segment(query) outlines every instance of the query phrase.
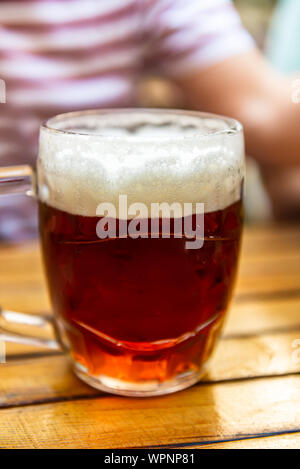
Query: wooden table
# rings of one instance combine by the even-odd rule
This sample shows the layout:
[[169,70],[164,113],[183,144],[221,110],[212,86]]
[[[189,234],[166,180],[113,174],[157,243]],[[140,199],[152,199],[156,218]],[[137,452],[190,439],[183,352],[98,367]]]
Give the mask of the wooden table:
[[[152,447],[189,448],[300,448],[300,346],[294,349],[300,336],[300,227],[268,227],[250,228],[246,231],[239,279],[236,294],[225,330],[214,357],[210,373],[206,381],[180,393],[164,397],[141,399],[122,398],[103,394],[84,385],[70,371],[67,358],[59,353],[7,343],[7,363],[0,366],[0,448],[148,448]],[[20,247],[0,247],[0,302],[5,308],[34,313],[50,310],[45,290],[37,245],[25,245]]]

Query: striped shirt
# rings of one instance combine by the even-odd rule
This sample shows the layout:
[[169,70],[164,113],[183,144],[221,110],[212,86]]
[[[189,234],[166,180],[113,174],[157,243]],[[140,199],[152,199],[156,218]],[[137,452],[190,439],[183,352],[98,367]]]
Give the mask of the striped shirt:
[[[7,104],[0,104],[0,166],[27,163],[33,164],[36,158],[38,130],[40,122],[57,113],[90,108],[134,106],[136,85],[141,76],[150,73],[171,78],[212,64],[253,47],[252,39],[243,28],[239,17],[230,0],[12,0],[0,0],[0,77],[6,82],[7,94]],[[28,215],[27,209],[33,202],[5,197],[0,199],[0,237],[17,239],[30,236],[35,232],[33,217]]]

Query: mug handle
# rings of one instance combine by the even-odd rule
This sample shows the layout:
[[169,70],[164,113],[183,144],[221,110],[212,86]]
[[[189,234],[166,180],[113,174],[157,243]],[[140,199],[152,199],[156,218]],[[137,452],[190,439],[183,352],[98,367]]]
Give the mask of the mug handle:
[[[61,350],[64,348],[60,340],[60,336],[54,320],[49,314],[41,315],[34,315],[5,310],[0,309],[0,340],[4,342],[11,342],[25,345],[29,345],[39,347],[43,347],[54,350]],[[50,325],[54,333],[55,339],[50,339],[27,335],[10,331],[9,327],[2,326],[5,324],[22,325],[29,326],[45,330]]]
[[19,194],[31,195],[31,196],[35,195],[35,173],[32,167],[28,165],[24,165],[20,166],[0,167],[0,195]]
[[[50,315],[34,315],[4,310],[0,306],[0,340],[8,342],[12,342],[26,345],[30,345],[49,348],[47,349],[61,350],[63,347],[61,342],[59,333],[54,320]],[[0,167],[0,195],[19,194],[24,194],[30,196],[36,196],[35,183],[35,173],[33,168],[28,165],[20,166]],[[32,336],[11,332],[7,324],[24,325],[39,328],[44,330],[50,325],[54,332],[54,339],[47,339],[36,336]]]

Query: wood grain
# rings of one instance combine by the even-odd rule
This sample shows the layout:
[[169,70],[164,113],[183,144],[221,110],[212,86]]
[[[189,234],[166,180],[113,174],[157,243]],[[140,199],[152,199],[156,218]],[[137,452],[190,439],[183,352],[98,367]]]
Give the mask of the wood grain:
[[[254,296],[263,293],[298,291],[300,296],[300,227],[293,227],[279,228],[275,226],[251,229],[247,229],[244,238],[239,280],[237,286],[237,297],[245,295]],[[21,310],[25,312],[36,313],[50,310],[50,306],[44,283],[44,277],[39,248],[35,243],[19,246],[9,246],[1,245],[0,250],[0,295],[2,306],[8,309]]]
[[149,447],[194,442],[211,442],[253,436],[261,436],[265,433],[295,431],[299,431],[300,411],[299,405],[300,387],[300,376],[272,378],[244,382],[197,386],[176,394],[159,398],[139,399],[113,397],[97,398],[15,408],[1,410],[0,429],[0,448],[112,448]]
[[[247,232],[245,239],[239,279],[235,298],[231,307],[225,331],[225,335],[258,334],[289,329],[298,328],[300,323],[300,263],[296,255],[300,237],[300,229],[288,228],[281,237],[276,230],[268,229],[268,236],[258,229]],[[49,301],[47,296],[39,250],[36,245],[28,245],[24,247],[0,247],[0,293],[1,303],[5,308],[37,314],[46,311],[50,311]],[[7,343],[7,356],[38,355],[47,353],[46,349]],[[285,247],[280,252],[284,259],[274,259],[274,248],[277,253],[281,244]],[[295,267],[290,269],[291,261]],[[260,252],[264,253],[263,262]],[[283,242],[286,236],[288,241]]]
[[[288,332],[298,331],[300,328],[300,296],[293,296],[281,299],[274,299],[270,298],[258,300],[246,301],[234,301],[230,309],[223,334],[225,337],[236,338],[244,336],[254,336],[278,334]],[[20,358],[20,356],[47,355],[48,351],[44,348],[40,348],[15,344],[11,343],[7,343],[7,358]],[[33,334],[37,331],[27,327],[28,334]],[[52,337],[50,329],[45,337]]]
[[[292,298],[246,301],[234,301],[228,314],[228,318],[226,322],[223,335],[230,338],[246,336],[269,335],[297,331],[300,329],[300,297]],[[7,357],[11,359],[18,359],[22,356],[39,356],[48,354],[48,350],[44,348],[20,345],[12,343],[6,343]],[[37,333],[36,330],[27,328],[27,331],[31,334]],[[46,337],[53,337],[49,330],[49,333],[44,335]]]
[[[62,355],[49,355],[46,350],[7,343],[8,364],[0,366],[0,448],[98,448],[172,446],[199,448],[229,449],[234,448],[300,448],[300,364],[292,359],[294,339],[300,339],[300,226],[274,226],[248,228],[245,233],[240,270],[235,297],[231,307],[223,337],[216,351],[206,381],[178,394],[165,397],[139,400],[108,396],[84,385],[71,373],[68,359]],[[50,310],[38,247],[34,244],[16,247],[0,246],[0,302],[5,308],[37,314]]]
[[[33,359],[10,362],[5,365],[0,365],[0,407],[18,406],[51,401],[57,401],[99,395],[100,393],[84,385],[73,375],[68,359],[62,356],[41,357]],[[212,361],[209,373],[205,378],[205,382],[215,382],[247,379],[257,377],[263,377],[296,373],[300,371],[300,355],[298,365],[293,359],[293,342],[300,337],[300,328],[299,331],[285,334],[221,340]]]
[[182,449],[184,448],[193,450],[202,449],[232,450],[235,449],[300,449],[300,433],[290,433],[288,434],[283,434],[272,436],[257,438],[246,439],[231,441],[209,444],[198,445],[198,444],[179,447]]
[[300,294],[277,298],[273,295],[269,297],[255,300],[240,301],[237,299],[233,302],[229,312],[227,321],[225,325],[224,336],[260,335],[267,334],[289,330],[292,331],[300,328]]
[[44,282],[44,277],[39,248],[36,243],[30,244],[15,246],[2,246],[0,249],[0,296],[1,306],[7,309],[32,313],[38,313],[51,310]]

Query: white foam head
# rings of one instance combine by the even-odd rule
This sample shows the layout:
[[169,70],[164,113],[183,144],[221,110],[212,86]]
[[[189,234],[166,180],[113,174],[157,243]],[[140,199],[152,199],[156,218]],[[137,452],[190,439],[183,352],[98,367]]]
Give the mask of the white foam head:
[[97,206],[103,202],[109,202],[118,207],[119,195],[127,195],[129,204],[137,202],[146,204],[149,208],[152,203],[204,203],[206,212],[224,209],[240,199],[241,182],[244,176],[244,146],[242,126],[234,120],[204,114],[168,111],[116,110],[68,114],[54,118],[41,128],[38,164],[38,187],[40,200],[53,207],[74,214],[88,216],[96,216]]

